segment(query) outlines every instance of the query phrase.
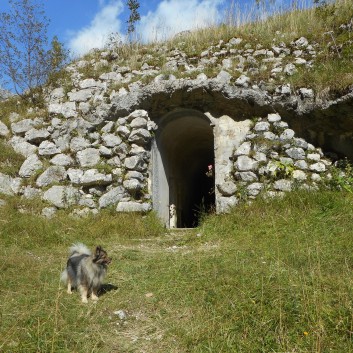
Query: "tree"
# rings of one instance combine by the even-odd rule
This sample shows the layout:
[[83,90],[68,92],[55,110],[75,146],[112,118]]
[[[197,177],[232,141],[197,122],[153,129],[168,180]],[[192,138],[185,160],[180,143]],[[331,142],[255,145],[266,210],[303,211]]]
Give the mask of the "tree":
[[48,42],[47,29],[50,22],[45,15],[43,8],[43,4],[37,0],[9,0],[10,10],[8,13],[4,12],[0,13],[0,77],[5,85],[23,97],[25,92],[31,92],[34,88],[39,87],[44,84],[51,72],[58,70],[65,62],[67,58],[67,53],[56,37],[53,38],[50,49],[48,49]]
[[139,2],[136,0],[127,0],[127,5],[130,11],[130,15],[129,18],[127,22],[128,26],[127,29],[127,33],[130,40],[131,42],[132,40],[132,36],[135,31],[135,26],[136,22],[140,20],[140,15],[138,11],[138,10],[140,6]]

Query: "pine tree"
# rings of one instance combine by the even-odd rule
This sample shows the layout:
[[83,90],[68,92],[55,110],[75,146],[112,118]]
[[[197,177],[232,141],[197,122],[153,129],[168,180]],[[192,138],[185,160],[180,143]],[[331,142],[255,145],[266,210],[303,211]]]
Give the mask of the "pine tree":
[[140,20],[140,15],[138,11],[138,10],[140,6],[139,2],[136,0],[127,0],[127,5],[130,11],[130,15],[128,20],[127,23],[128,24],[127,31],[128,36],[130,40],[131,43],[132,41],[132,36],[135,32],[135,26],[136,22]]
[[9,0],[10,8],[9,12],[4,12],[0,13],[0,76],[4,85],[22,96],[45,83],[51,73],[61,68],[67,58],[68,53],[55,36],[51,44],[51,48],[48,50],[48,42],[47,29],[50,22],[45,15],[43,8],[43,4],[38,0]]

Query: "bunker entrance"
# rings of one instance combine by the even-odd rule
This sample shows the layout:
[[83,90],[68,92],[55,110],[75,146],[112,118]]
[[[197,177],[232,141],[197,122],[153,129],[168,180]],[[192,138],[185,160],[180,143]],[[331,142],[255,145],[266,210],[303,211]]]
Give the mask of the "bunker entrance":
[[210,211],[215,205],[214,178],[214,143],[213,130],[208,119],[205,115],[195,111],[183,110],[168,115],[162,118],[156,135],[155,146],[158,156],[153,159],[157,162],[158,181],[154,179],[153,192],[154,198],[153,202],[157,207],[157,212],[168,227],[184,228],[197,226],[202,215]]

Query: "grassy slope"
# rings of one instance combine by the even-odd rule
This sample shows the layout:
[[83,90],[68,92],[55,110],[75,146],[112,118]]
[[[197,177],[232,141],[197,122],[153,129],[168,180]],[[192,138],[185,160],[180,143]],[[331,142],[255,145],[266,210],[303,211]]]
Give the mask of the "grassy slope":
[[[146,217],[105,213],[95,218],[83,220],[73,220],[63,215],[49,221],[17,211],[26,207],[11,201],[5,209],[0,208],[1,279],[0,298],[0,351],[9,352],[266,352],[353,352],[352,335],[352,294],[353,198],[351,194],[332,192],[291,194],[283,200],[257,201],[251,205],[238,207],[231,215],[207,217],[200,228],[184,234],[166,235],[152,214]],[[101,243],[114,259],[106,280],[114,286],[102,296],[97,304],[81,304],[77,293],[69,297],[59,283],[59,275],[65,264],[68,245],[80,240],[91,246]],[[117,310],[126,310],[127,319],[122,321],[113,313]]]

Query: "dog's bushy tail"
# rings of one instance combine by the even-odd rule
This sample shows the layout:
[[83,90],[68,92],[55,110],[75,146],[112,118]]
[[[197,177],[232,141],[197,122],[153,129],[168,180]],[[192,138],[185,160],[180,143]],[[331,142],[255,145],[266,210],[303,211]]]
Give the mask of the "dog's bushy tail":
[[[91,251],[89,250],[87,246],[81,243],[75,243],[77,244],[73,244],[69,249],[69,256],[82,255],[86,255],[90,256],[91,255]],[[60,278],[61,282],[66,283],[67,283],[68,277],[68,273],[66,268],[61,274]]]
[[68,273],[66,268],[61,274],[60,279],[61,282],[63,283],[67,283],[68,279]]
[[89,250],[87,246],[81,243],[75,243],[77,244],[73,244],[69,249],[69,252],[70,256],[77,254],[78,255],[91,255],[91,251]]

